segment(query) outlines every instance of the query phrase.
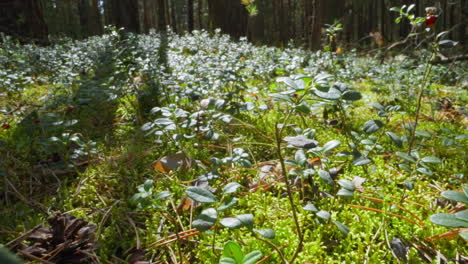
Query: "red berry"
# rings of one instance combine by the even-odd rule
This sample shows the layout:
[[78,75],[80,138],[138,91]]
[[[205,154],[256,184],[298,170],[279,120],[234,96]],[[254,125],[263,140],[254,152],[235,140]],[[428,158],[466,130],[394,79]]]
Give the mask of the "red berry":
[[2,126],[3,129],[7,130],[8,129],[12,127],[7,123],[4,123]]
[[429,15],[426,19],[425,23],[426,27],[430,27],[434,25],[436,23],[437,17],[432,15],[430,17]]
[[42,123],[41,122],[41,120],[40,119],[36,119],[32,121],[36,124]]
[[294,96],[293,97],[296,99],[300,96],[296,93],[292,95]]

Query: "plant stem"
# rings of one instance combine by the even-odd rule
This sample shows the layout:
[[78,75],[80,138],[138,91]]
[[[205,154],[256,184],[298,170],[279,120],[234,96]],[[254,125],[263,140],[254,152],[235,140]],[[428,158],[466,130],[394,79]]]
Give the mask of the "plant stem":
[[[283,130],[284,126],[280,129],[278,128],[278,124],[276,124],[275,129],[277,152],[280,162],[285,183],[286,184],[287,192],[291,208],[296,229],[299,238],[299,242],[296,250],[293,256],[290,261],[290,263],[294,263],[294,261],[302,250],[303,244],[303,237],[298,218],[291,188],[290,183],[289,175],[287,171],[282,153],[281,145],[282,135]],[[289,119],[291,113],[289,113],[285,121]]]
[[415,121],[413,126],[412,127],[410,135],[410,139],[408,145],[408,155],[410,155],[411,154],[415,139],[415,132],[417,128],[422,104],[422,100],[424,93],[424,91],[427,85],[429,77],[429,75],[432,69],[432,65],[430,61],[434,54],[434,50],[426,61],[426,68],[425,70],[423,82],[419,91],[418,96],[417,106],[415,114]]
[[253,236],[257,239],[267,244],[277,252],[281,259],[284,264],[288,264],[289,263],[286,259],[281,251],[275,244],[270,241],[259,236],[254,232],[252,232]]

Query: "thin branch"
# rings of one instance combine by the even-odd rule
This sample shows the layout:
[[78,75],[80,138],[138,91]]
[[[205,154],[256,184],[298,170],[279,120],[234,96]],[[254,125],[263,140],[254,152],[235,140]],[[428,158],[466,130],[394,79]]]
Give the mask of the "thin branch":
[[384,211],[373,208],[357,205],[349,204],[347,205],[353,207],[366,210],[380,213],[397,217],[398,218],[402,219],[408,222],[422,227],[421,225],[420,225],[416,222],[412,220],[407,218],[400,215],[389,212],[384,212]]

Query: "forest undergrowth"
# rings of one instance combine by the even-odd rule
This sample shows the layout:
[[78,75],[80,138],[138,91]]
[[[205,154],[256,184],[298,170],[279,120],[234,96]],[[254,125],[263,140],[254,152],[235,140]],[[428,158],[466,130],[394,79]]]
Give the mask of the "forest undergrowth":
[[50,263],[74,263],[81,260],[94,263],[467,263],[468,189],[466,177],[468,75],[466,62],[430,63],[435,51],[427,47],[409,52],[383,54],[378,49],[364,53],[352,50],[310,52],[302,49],[255,46],[243,39],[235,42],[225,35],[203,31],[185,35],[167,34],[135,35],[111,30],[105,35],[84,40],[59,40],[49,46],[21,45],[5,36],[0,47],[0,189],[1,196],[0,244],[28,261]]

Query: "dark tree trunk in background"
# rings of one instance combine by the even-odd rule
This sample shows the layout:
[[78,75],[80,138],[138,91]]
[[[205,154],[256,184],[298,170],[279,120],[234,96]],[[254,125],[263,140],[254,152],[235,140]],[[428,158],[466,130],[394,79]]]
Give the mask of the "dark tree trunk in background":
[[204,28],[203,17],[203,10],[204,6],[203,4],[203,0],[198,0],[197,12],[198,20],[198,29],[200,29]]
[[193,31],[194,29],[194,0],[187,0],[187,28],[189,32]]
[[98,7],[98,0],[80,0],[78,6],[80,18],[81,31],[81,35],[84,37],[95,35],[98,35],[102,33],[102,28],[100,14]]
[[4,32],[20,38],[24,40],[30,40],[42,42],[47,42],[48,36],[48,28],[44,18],[44,13],[42,1],[36,0],[0,0],[0,32]]
[[[380,32],[387,44],[400,40],[408,35],[411,29],[406,20],[399,24],[395,24],[396,13],[388,11],[392,7],[400,7],[404,4],[416,4],[414,11],[417,16],[425,16],[425,7],[437,5],[443,11],[436,23],[437,32],[453,29],[448,38],[465,43],[467,38],[468,0],[301,0],[254,0],[258,12],[257,16],[250,16],[241,0],[0,0],[0,31],[25,39],[47,39],[47,34],[79,38],[103,33],[103,25],[114,25],[136,33],[148,33],[150,29],[165,30],[165,25],[170,26],[174,32],[181,33],[195,29],[205,29],[212,30],[219,28],[225,33],[235,37],[246,36],[255,43],[283,46],[291,40],[300,46],[316,49],[321,48],[323,36],[323,28],[325,24],[333,24],[336,19],[344,25],[344,30],[339,33],[338,41],[340,45],[346,43],[356,46],[370,45],[374,40],[368,37],[370,32]],[[104,11],[99,5],[103,5]]]
[[240,1],[224,0],[208,0],[209,16],[211,20],[211,27],[214,29],[219,27],[222,31],[235,37],[246,36],[247,30],[247,25],[248,13],[243,5],[240,4]]
[[158,0],[158,29],[164,31],[165,31],[167,23],[166,12],[166,5],[165,0]]
[[143,11],[142,9],[143,15],[143,20],[144,32],[148,34],[151,29],[155,29],[158,28],[158,21],[157,12],[158,8],[157,7],[157,3],[153,0],[144,0],[143,5]]
[[158,60],[159,64],[164,66],[164,71],[168,71],[167,60],[168,60],[167,55],[168,44],[167,27],[167,19],[166,14],[167,16],[166,10],[167,12],[166,4],[165,0],[158,0],[158,28],[161,33],[161,38],[160,45],[158,51],[158,56],[159,56]]
[[313,3],[312,10],[313,8],[312,22],[311,33],[310,31],[309,47],[313,49],[319,49],[321,45],[322,28],[323,22],[323,12],[324,2],[327,0],[314,0]]
[[107,3],[108,1],[106,12],[107,14],[106,23],[114,25],[119,28],[121,27],[125,28],[125,30],[136,33],[140,33],[139,24],[138,1],[134,0],[108,0],[104,2]]

